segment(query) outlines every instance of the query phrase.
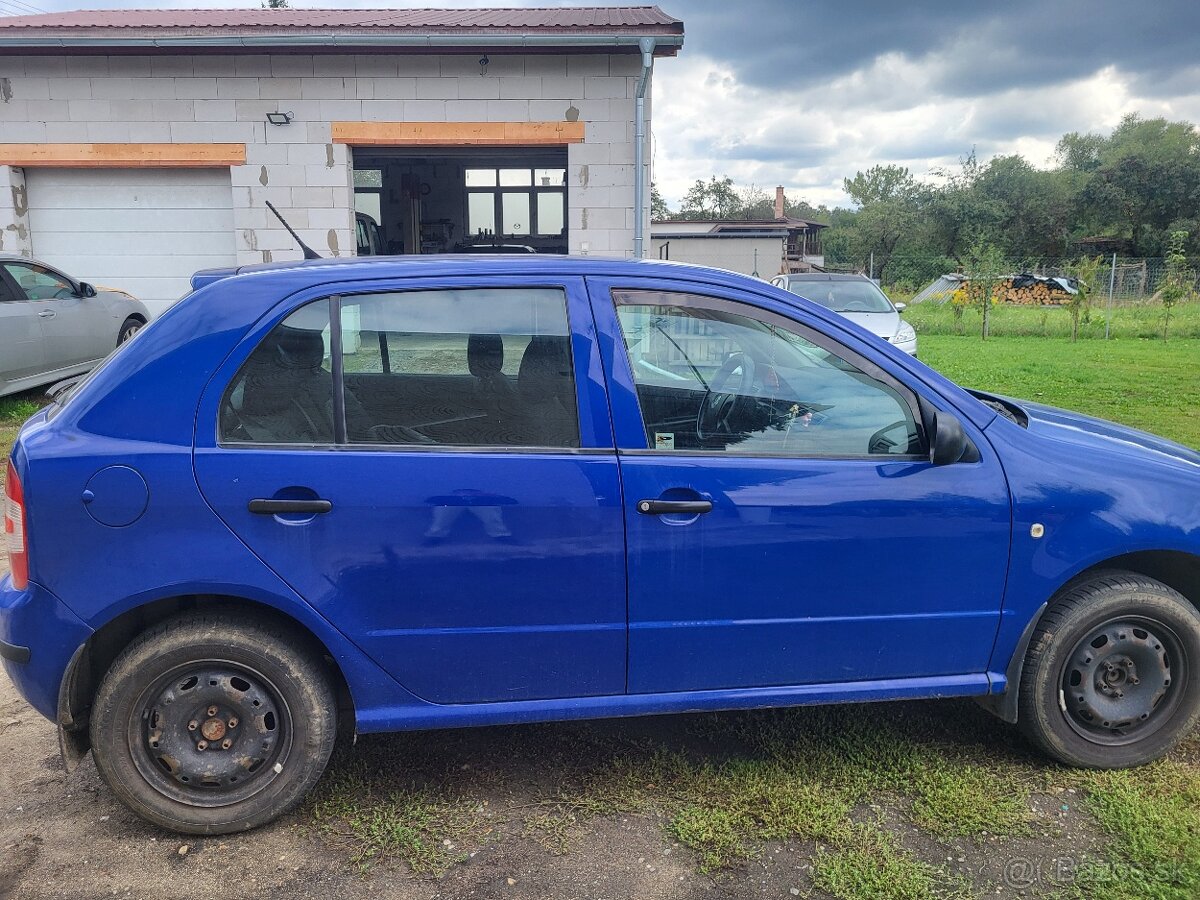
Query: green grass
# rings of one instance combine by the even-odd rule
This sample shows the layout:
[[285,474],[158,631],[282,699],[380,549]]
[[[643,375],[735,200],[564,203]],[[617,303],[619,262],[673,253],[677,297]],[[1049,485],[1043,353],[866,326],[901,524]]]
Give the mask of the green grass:
[[[989,318],[989,330],[992,337],[1069,337],[1071,333],[1071,319],[1069,311],[1062,307],[1030,307],[1000,304],[993,306]],[[951,304],[928,301],[907,307],[903,317],[913,324],[919,335],[934,334],[948,335],[963,334],[978,336],[981,330],[981,315],[975,308],[964,309],[961,323],[956,322]],[[1115,339],[1146,339],[1161,340],[1163,327],[1163,307],[1157,303],[1131,306],[1114,307],[1111,313],[1110,336]],[[1172,310],[1167,343],[1180,339],[1200,339],[1200,302],[1177,306]],[[1079,337],[1083,340],[1104,339],[1107,313],[1101,304],[1088,311],[1081,322]]]
[[927,900],[933,898],[966,898],[971,896],[969,887],[956,878],[946,878],[939,870],[904,853],[893,835],[877,824],[848,826],[837,847],[819,847],[813,859],[814,884],[837,897],[859,900]]
[[1193,447],[1200,447],[1200,357],[1200,340],[1173,340],[1168,342],[1145,340],[1085,341],[1073,343],[1066,339],[1022,337],[996,338],[983,342],[976,336],[922,335],[919,340],[920,359],[960,384],[1074,410],[1147,430]]
[[31,416],[40,408],[40,404],[31,399],[31,395],[25,394],[19,394],[0,398],[0,426],[7,425],[18,425]]
[[1168,759],[1139,769],[1088,773],[1079,778],[1084,788],[1087,808],[1112,839],[1105,859],[1084,864],[1073,888],[1079,898],[1103,896],[1117,900],[1194,900],[1200,896],[1200,771],[1197,767]]

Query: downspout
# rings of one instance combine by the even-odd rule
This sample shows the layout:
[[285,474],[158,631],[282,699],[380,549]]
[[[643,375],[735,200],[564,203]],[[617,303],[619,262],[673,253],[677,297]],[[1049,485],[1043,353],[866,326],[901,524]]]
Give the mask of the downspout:
[[653,53],[656,43],[654,37],[644,37],[638,42],[642,55],[642,70],[637,84],[635,108],[635,145],[634,150],[635,164],[634,205],[635,212],[634,225],[634,259],[644,258],[644,226],[646,206],[645,195],[645,100],[653,65]]

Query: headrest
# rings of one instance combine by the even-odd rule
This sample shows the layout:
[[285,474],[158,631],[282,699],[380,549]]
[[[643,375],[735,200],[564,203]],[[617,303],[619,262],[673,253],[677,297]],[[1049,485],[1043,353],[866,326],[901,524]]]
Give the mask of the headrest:
[[518,389],[524,399],[535,402],[561,395],[565,396],[571,393],[571,361],[568,336],[535,336],[530,342],[524,353],[518,375]]
[[279,366],[289,369],[319,369],[324,357],[324,342],[320,331],[295,328],[281,324],[275,331],[277,350],[276,361]]
[[478,378],[482,378],[496,375],[502,372],[504,357],[504,346],[501,336],[489,334],[473,334],[468,337],[467,354],[470,374]]

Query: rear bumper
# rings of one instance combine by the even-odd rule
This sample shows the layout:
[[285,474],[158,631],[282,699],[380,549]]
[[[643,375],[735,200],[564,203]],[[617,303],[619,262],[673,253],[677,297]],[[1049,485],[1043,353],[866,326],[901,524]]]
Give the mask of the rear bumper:
[[90,637],[93,631],[49,591],[31,582],[25,590],[14,590],[10,577],[6,574],[0,578],[0,653],[5,671],[17,690],[40,714],[53,721],[56,717],[59,687],[66,668],[75,650]]

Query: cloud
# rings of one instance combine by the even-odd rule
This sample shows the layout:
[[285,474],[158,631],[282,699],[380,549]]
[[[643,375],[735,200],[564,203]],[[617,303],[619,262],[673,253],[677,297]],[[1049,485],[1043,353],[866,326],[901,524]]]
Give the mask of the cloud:
[[[1128,112],[1200,122],[1200,0],[1153,0],[1133,8],[1116,0],[1007,0],[1003,4],[954,0],[860,0],[838,3],[806,0],[656,0],[686,23],[683,54],[656,62],[653,105],[655,179],[668,202],[678,203],[692,182],[717,174],[766,189],[785,184],[791,197],[832,205],[847,202],[841,180],[874,164],[906,164],[919,177],[954,166],[972,149],[983,159],[995,154],[1021,153],[1035,165],[1051,164],[1057,139],[1067,131],[1108,131]],[[154,5],[168,7],[229,6],[229,0],[29,0],[44,9]],[[391,6],[588,5],[588,0],[432,0],[428,3],[352,0],[338,4],[348,8]],[[296,7],[333,5],[326,0],[291,0]]]

